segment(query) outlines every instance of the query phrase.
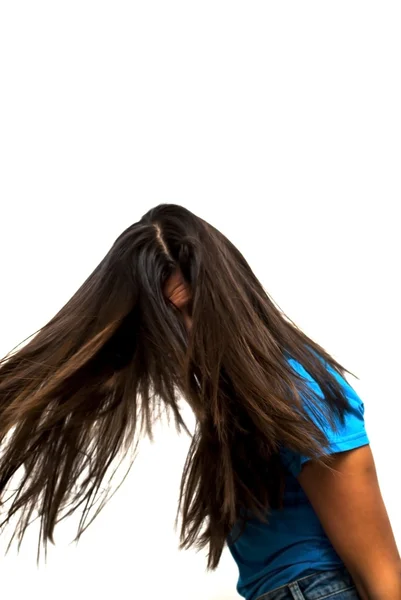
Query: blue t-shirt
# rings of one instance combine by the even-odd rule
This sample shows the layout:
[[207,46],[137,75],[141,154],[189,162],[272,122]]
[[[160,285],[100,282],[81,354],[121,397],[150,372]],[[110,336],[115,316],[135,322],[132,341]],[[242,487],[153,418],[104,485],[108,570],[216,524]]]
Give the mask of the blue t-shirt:
[[[248,600],[255,600],[258,596],[316,571],[333,570],[342,565],[342,561],[335,551],[325,533],[308,499],[297,480],[297,475],[308,458],[284,449],[282,456],[282,460],[288,471],[282,509],[270,511],[268,525],[255,519],[248,521],[244,532],[234,544],[228,544],[229,549],[239,568],[238,593]],[[362,401],[345,379],[330,367],[330,371],[341,385],[349,402],[350,411],[346,413],[344,425],[340,425],[339,430],[335,433],[329,425],[324,429],[330,443],[329,448],[331,453],[347,451],[370,443],[364,427],[364,407]],[[306,380],[313,390],[323,398],[323,394],[317,383],[297,361],[290,359],[289,361],[294,370]]]

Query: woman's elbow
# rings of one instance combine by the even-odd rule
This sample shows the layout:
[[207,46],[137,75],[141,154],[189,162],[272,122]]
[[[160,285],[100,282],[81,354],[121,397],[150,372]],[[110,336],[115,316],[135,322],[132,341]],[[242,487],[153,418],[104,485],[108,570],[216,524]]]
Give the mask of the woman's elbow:
[[401,600],[401,559],[398,563],[390,565],[383,565],[379,560],[375,570],[370,569],[368,573],[351,572],[354,581],[359,594],[362,600]]

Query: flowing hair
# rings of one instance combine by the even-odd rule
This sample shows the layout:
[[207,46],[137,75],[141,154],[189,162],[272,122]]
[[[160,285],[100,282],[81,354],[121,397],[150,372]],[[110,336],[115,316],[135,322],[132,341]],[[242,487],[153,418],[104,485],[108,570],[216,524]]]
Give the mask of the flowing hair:
[[[208,548],[207,569],[215,569],[234,525],[253,516],[265,521],[269,508],[279,507],[283,493],[284,469],[279,458],[282,446],[324,462],[327,455],[327,439],[312,417],[342,420],[348,404],[340,386],[327,367],[343,375],[346,370],[321,347],[304,334],[272,301],[239,251],[221,232],[188,210],[175,204],[162,204],[152,209],[117,238],[110,251],[64,307],[23,347],[6,355],[0,362],[0,505],[5,506],[5,493],[14,475],[22,470],[22,480],[0,525],[5,526],[16,513],[20,516],[15,532],[20,544],[33,514],[40,520],[39,546],[54,542],[54,528],[57,523],[83,505],[76,541],[98,513],[87,524],[88,516],[103,491],[102,484],[113,461],[135,447],[141,434],[152,436],[152,426],[164,410],[173,414],[178,431],[188,430],[178,408],[180,398],[186,399],[197,419],[182,477],[177,517],[181,514],[180,548]],[[162,292],[167,279],[179,269],[191,292],[190,311],[192,324],[188,331],[181,313]],[[291,367],[289,357],[299,361],[320,386],[324,396],[323,402]]]

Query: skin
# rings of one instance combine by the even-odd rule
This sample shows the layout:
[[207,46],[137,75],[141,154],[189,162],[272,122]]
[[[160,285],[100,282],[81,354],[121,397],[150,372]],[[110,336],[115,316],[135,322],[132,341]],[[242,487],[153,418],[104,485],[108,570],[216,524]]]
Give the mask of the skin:
[[306,463],[299,476],[299,481],[305,491],[333,546],[352,576],[362,600],[401,600],[401,561],[387,513],[380,490],[374,460],[369,445],[357,449],[335,455],[331,468],[335,471],[312,461]]
[[[310,461],[305,464],[298,478],[333,546],[353,578],[359,594],[362,600],[401,600],[401,561],[379,486],[375,465],[370,446],[366,446],[334,455],[330,469],[314,461]],[[165,288],[166,297],[179,309],[183,316],[187,327],[191,328],[191,319],[186,309],[190,296],[189,290],[178,270],[167,282]]]
[[177,270],[167,281],[165,285],[164,292],[165,297],[170,300],[181,313],[182,313],[186,327],[189,329],[191,328],[191,319],[186,308],[190,299],[190,291],[179,270]]

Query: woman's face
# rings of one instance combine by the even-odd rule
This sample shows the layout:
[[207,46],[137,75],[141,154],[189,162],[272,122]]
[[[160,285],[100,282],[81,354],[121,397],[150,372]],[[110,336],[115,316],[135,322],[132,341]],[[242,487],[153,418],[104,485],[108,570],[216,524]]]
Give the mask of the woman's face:
[[183,315],[185,324],[188,330],[190,330],[192,324],[192,320],[188,312],[188,306],[190,299],[190,291],[188,285],[184,280],[180,271],[178,268],[167,281],[164,288],[164,294],[176,307]]

